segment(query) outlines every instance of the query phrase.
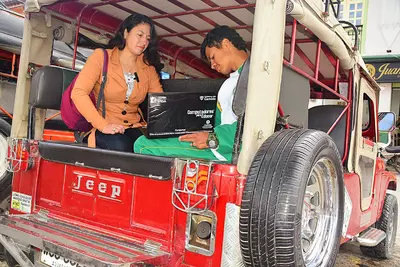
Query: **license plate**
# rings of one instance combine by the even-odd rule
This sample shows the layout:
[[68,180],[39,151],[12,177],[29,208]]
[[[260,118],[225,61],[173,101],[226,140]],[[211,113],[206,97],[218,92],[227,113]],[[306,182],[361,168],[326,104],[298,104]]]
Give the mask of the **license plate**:
[[56,267],[85,267],[85,266],[65,258],[56,254],[48,252],[43,250],[41,254],[41,262],[49,266]]

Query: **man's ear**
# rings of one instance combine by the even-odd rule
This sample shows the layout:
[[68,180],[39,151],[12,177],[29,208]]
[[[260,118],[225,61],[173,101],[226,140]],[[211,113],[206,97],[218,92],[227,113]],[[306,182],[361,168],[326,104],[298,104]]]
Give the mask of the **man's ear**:
[[232,46],[232,43],[226,38],[224,38],[221,42],[221,47],[225,48],[229,48],[228,49]]
[[127,39],[128,33],[127,29],[124,30],[123,38],[126,39]]

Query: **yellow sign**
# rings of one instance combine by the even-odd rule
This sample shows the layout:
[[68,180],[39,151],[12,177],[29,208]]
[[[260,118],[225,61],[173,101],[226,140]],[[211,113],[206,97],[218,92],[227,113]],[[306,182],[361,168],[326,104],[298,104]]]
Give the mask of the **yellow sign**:
[[381,82],[400,82],[400,62],[396,62],[394,63],[374,63],[366,64],[366,66],[370,74],[376,81]]
[[13,209],[22,212],[27,213],[31,213],[32,207],[32,196],[17,192],[12,192],[11,207]]
[[17,200],[12,200],[11,207],[12,209],[19,210],[21,209],[21,202]]

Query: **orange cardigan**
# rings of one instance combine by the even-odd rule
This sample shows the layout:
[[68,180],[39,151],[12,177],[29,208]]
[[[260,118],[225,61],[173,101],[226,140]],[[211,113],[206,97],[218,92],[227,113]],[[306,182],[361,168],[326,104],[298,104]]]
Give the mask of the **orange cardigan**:
[[104,91],[106,111],[106,119],[101,116],[101,106],[98,111],[90,99],[89,94],[93,89],[96,101],[100,90],[102,68],[104,59],[104,55],[102,49],[96,49],[88,59],[77,79],[71,94],[71,98],[79,112],[92,124],[95,129],[102,130],[108,123],[119,124],[128,128],[132,127],[134,128],[141,127],[140,120],[140,116],[138,113],[138,105],[143,102],[148,92],[163,92],[162,87],[159,81],[159,77],[154,67],[144,63],[142,55],[137,58],[137,71],[139,82],[135,81],[133,90],[126,108],[126,115],[122,114],[125,105],[124,103],[126,95],[127,87],[119,57],[120,50],[117,47],[111,50],[107,50],[109,58],[107,80]]

